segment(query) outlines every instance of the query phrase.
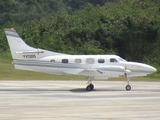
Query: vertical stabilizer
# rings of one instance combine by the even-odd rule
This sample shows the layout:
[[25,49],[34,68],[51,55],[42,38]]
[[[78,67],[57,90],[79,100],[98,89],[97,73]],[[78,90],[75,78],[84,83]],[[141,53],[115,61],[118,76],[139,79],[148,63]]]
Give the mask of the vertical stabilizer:
[[10,29],[6,28],[5,30],[6,36],[8,41],[12,56],[13,59],[29,59],[27,60],[32,59],[32,60],[36,59],[39,59],[43,57],[49,56],[60,55],[64,55],[64,54],[53,52],[41,49],[39,49],[31,47],[25,43],[22,39],[13,28]]

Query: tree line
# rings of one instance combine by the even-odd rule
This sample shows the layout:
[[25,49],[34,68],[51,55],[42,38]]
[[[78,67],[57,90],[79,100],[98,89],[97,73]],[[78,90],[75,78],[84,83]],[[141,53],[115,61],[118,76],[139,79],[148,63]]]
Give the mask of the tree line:
[[[75,0],[60,0],[56,5],[54,2],[57,0],[51,0],[54,4],[45,4],[44,0],[28,0],[26,3],[25,0],[17,0],[16,4],[24,4],[24,8],[30,7],[28,12],[25,17],[28,15],[27,19],[24,19],[23,16],[12,20],[8,19],[8,22],[3,23],[0,19],[1,25],[0,46],[0,52],[8,51],[8,45],[5,39],[4,30],[3,28],[8,27],[14,27],[22,38],[30,45],[34,47],[41,48],[53,51],[61,52],[69,54],[116,54],[128,60],[134,61],[147,62],[151,62],[156,64],[160,64],[160,22],[160,0],[109,0],[103,0],[99,3],[98,0],[80,0],[76,3]],[[23,5],[22,8],[17,7],[17,16],[23,12]],[[10,13],[14,13],[14,9],[7,11]],[[14,16],[16,14],[10,14]],[[10,0],[5,0],[8,1],[14,1]],[[36,5],[36,7],[32,6]],[[21,1],[20,3],[17,2]]]

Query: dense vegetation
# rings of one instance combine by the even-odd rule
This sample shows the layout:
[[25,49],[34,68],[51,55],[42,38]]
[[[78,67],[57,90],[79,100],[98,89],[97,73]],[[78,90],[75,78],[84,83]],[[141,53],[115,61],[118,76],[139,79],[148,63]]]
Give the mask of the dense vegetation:
[[5,37],[4,30],[5,27],[14,27],[22,38],[29,44],[35,47],[42,48],[54,51],[72,54],[116,54],[128,60],[146,62],[151,62],[154,64],[160,64],[160,6],[160,0],[76,0],[26,0],[6,0],[0,2],[0,29],[1,32],[0,37],[0,53],[3,53],[4,51],[8,51],[8,44]]

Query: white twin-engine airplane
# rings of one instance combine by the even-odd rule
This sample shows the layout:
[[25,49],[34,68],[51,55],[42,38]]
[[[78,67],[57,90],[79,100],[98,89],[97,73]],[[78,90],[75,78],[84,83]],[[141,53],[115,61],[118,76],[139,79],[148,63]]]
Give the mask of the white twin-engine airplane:
[[22,40],[13,28],[9,29],[5,29],[6,36],[9,44],[13,60],[13,63],[16,69],[35,71],[48,73],[53,74],[63,75],[67,74],[82,75],[86,76],[87,80],[88,80],[86,90],[90,91],[94,89],[94,85],[92,83],[92,78],[97,79],[107,79],[113,77],[118,77],[122,75],[125,75],[127,82],[126,90],[131,90],[131,86],[129,85],[129,81],[130,81],[129,77],[138,76],[145,76],[154,72],[157,72],[155,68],[146,64],[134,62],[128,62],[120,57],[116,55],[72,55],[53,52],[41,49],[37,49],[29,46]]

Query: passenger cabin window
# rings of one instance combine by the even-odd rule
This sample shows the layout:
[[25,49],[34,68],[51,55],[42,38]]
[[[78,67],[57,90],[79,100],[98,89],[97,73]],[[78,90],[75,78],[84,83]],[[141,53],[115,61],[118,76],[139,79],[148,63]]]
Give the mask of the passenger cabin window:
[[80,59],[75,59],[75,63],[81,63],[83,61]]
[[112,58],[111,57],[110,62],[116,62],[118,61],[114,58]]
[[89,64],[94,64],[94,59],[93,58],[89,58],[85,60],[87,61],[86,62]]
[[55,62],[55,60],[53,59],[49,62]]
[[98,63],[104,63],[106,61],[103,59],[98,59]]
[[62,63],[68,63],[68,59],[62,59]]

